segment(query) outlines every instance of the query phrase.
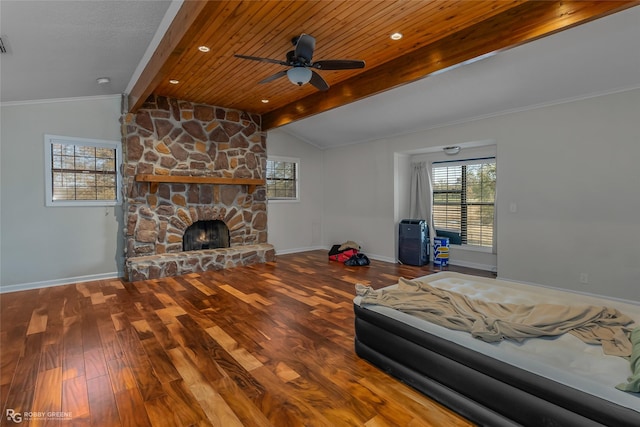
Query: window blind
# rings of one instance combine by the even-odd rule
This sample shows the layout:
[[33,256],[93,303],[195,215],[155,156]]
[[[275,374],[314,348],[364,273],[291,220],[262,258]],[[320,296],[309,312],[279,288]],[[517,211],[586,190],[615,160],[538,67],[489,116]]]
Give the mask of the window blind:
[[488,158],[469,159],[458,161],[433,162],[432,167],[433,205],[433,219],[436,229],[443,229],[460,232],[462,244],[485,247],[493,247],[494,233],[496,166],[495,157]]

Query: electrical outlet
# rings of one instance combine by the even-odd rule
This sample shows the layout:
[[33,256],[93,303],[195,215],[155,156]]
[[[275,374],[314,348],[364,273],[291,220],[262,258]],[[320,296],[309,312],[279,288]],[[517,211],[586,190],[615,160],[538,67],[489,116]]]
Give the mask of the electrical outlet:
[[584,284],[588,284],[589,282],[588,273],[580,273],[579,280],[580,283]]

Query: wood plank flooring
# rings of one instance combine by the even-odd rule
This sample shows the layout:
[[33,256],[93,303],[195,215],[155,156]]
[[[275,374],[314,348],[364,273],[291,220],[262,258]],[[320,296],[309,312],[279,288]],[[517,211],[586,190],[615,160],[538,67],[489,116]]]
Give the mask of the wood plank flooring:
[[[399,276],[411,278],[431,273],[430,266],[414,267],[374,261],[367,267],[349,267],[328,260],[325,250],[278,256],[274,263],[133,283],[113,279],[2,294],[0,298],[0,394],[2,406],[1,425],[42,426],[316,426],[468,426],[472,424],[357,357],[353,349],[353,308],[354,284],[360,282],[377,288],[395,283]],[[451,270],[491,276],[486,272],[451,267]],[[17,424],[8,415],[23,417]]]

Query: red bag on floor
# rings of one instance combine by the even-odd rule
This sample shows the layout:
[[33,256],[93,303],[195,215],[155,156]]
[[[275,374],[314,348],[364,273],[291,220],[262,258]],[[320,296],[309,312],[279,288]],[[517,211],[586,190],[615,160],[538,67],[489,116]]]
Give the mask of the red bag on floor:
[[347,260],[352,256],[358,253],[357,249],[350,248],[340,252],[339,247],[342,245],[334,245],[329,252],[329,259],[335,261],[343,263]]

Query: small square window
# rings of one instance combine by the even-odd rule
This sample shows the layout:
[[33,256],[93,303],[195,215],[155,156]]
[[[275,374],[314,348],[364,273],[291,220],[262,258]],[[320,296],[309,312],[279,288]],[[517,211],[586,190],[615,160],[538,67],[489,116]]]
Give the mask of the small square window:
[[266,176],[267,196],[269,200],[298,200],[298,180],[299,160],[297,159],[278,157],[270,157],[267,161]]
[[77,138],[49,135],[45,135],[44,145],[45,155],[46,206],[106,206],[118,204],[120,199],[118,166],[121,162],[120,141],[109,141]]

